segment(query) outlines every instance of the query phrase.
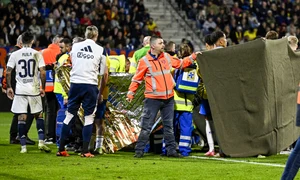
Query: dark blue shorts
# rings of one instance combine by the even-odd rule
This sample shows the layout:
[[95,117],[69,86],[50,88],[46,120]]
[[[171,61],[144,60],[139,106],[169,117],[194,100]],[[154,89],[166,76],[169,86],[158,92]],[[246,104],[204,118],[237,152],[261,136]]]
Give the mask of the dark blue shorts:
[[100,104],[98,104],[97,109],[95,116],[96,119],[104,119],[105,115],[104,117],[105,113],[107,100],[102,100],[104,101]]
[[84,110],[84,116],[87,116],[93,114],[95,111],[98,94],[99,91],[97,85],[83,84],[79,84],[71,83],[70,88],[68,95],[68,102],[67,109],[68,107],[68,112],[74,115],[76,115],[78,111],[81,104]]

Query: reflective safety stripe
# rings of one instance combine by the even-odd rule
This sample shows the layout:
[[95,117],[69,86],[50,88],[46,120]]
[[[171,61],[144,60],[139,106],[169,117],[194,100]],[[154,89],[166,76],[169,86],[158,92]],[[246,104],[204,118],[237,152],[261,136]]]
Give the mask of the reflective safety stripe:
[[128,91],[128,94],[131,95],[135,95],[135,93],[131,91]]
[[171,60],[168,54],[166,53],[164,53],[164,55],[166,58],[170,67],[170,71],[172,68]]
[[[149,94],[160,95],[165,95],[166,93],[166,91],[160,92],[154,91],[156,92],[152,91],[145,91],[145,94]],[[170,94],[174,91],[172,90],[169,90],[167,91],[169,95]]]
[[183,142],[179,142],[179,146],[184,147],[189,147],[189,144],[191,143]]
[[162,143],[162,139],[158,139],[160,140],[154,140],[154,144],[161,144]]
[[151,67],[150,63],[146,57],[145,55],[144,58],[143,58],[150,72],[151,76],[152,87],[154,92],[156,92],[157,88],[156,82],[154,76],[153,70],[152,69],[152,65]]
[[116,72],[116,68],[110,67],[110,72]]
[[54,84],[53,82],[46,82],[46,84],[44,85],[52,87],[50,86],[52,86],[53,88]]
[[189,107],[189,105],[192,106],[193,106],[192,102],[188,100],[187,101],[187,102],[179,100],[175,100],[175,104],[179,104],[186,105],[186,103]]
[[157,139],[159,138],[163,138],[163,134],[154,134],[154,138]]
[[197,90],[197,87],[186,86],[184,85],[179,85],[178,87],[179,89],[183,89],[193,91]]
[[180,138],[180,140],[191,140],[191,136],[185,136],[181,135]]
[[135,82],[141,84],[142,82],[143,81],[132,80],[132,82]]
[[137,63],[136,62],[132,62],[131,61],[130,66],[137,67]]
[[190,55],[189,58],[193,64],[194,60],[194,58],[193,60],[192,55]]
[[153,72],[152,75],[155,76],[163,75],[164,73],[164,75],[170,72],[169,70],[162,70],[164,71]]

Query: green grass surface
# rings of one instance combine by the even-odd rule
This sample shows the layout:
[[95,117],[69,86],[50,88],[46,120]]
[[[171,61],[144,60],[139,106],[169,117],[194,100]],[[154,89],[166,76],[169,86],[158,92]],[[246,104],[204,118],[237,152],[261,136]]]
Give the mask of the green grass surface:
[[[47,180],[54,179],[70,180],[95,179],[171,179],[183,179],[187,180],[192,179],[247,179],[251,180],[272,179],[280,179],[281,175],[283,171],[283,167],[276,167],[252,164],[248,164],[239,162],[228,162],[209,159],[198,159],[186,158],[178,159],[161,157],[154,154],[147,154],[143,159],[137,159],[133,158],[133,152],[118,152],[114,154],[108,154],[91,158],[82,158],[75,154],[70,153],[71,157],[55,157],[56,149],[55,145],[51,145],[52,151],[50,154],[42,153],[37,149],[37,145],[33,146],[27,146],[28,150],[28,154],[20,154],[20,145],[8,145],[9,137],[9,131],[12,113],[0,113],[0,179],[28,180],[43,179]],[[270,163],[284,165],[287,159],[286,155],[269,156],[265,159],[249,158],[225,158],[231,160],[244,160],[249,162]],[[29,135],[32,139],[37,141],[37,134],[34,122],[30,131]],[[192,156],[204,157],[203,152],[193,152]],[[300,175],[296,178],[300,179]]]

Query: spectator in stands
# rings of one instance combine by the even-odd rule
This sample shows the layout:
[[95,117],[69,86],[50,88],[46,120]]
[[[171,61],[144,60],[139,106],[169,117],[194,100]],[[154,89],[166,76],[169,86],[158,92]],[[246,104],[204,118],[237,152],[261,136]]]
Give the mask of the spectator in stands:
[[60,21],[61,20],[57,19],[56,18],[55,25],[52,26],[51,30],[51,34],[56,35],[61,35],[62,33],[62,27],[60,25]]
[[155,27],[152,32],[152,34],[153,36],[162,37],[160,32],[157,27]]
[[154,22],[153,18],[150,18],[148,22],[147,21],[147,26],[149,30],[149,31],[153,31],[155,27],[157,27],[156,23]]
[[52,35],[50,31],[48,30],[46,30],[38,39],[39,43],[41,47],[46,47],[50,44],[51,44],[53,36]]
[[265,37],[265,39],[269,39],[274,40],[279,38],[279,36],[277,32],[276,31],[272,31],[272,30],[268,32],[267,33]]

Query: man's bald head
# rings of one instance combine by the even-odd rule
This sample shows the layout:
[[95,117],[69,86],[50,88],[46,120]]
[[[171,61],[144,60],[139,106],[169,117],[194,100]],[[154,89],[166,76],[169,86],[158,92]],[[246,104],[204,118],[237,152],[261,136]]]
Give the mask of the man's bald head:
[[145,38],[144,36],[143,42],[143,46],[145,46],[149,44],[150,44],[150,40],[151,36],[146,36]]
[[22,47],[22,35],[19,35],[17,39],[16,45]]
[[63,39],[62,36],[58,35],[54,36],[54,38],[52,39],[52,43],[55,44],[59,44],[62,39]]

